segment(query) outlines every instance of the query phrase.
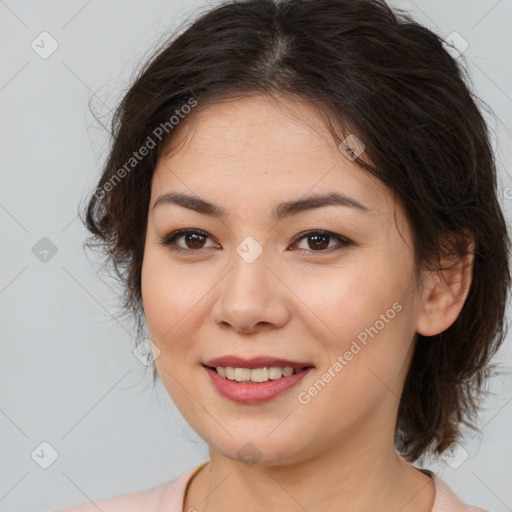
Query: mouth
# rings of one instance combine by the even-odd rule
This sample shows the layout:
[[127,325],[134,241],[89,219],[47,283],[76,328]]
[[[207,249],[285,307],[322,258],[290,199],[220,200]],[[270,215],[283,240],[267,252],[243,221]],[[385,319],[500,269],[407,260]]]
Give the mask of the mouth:
[[312,363],[303,363],[265,357],[256,358],[249,360],[230,356],[228,357],[218,358],[207,361],[201,365],[205,370],[214,389],[226,398],[238,403],[248,405],[255,405],[272,400],[294,387],[311,372],[316,368]]
[[243,367],[221,366],[213,367],[202,364],[207,368],[215,372],[221,377],[227,380],[235,381],[241,383],[247,383],[256,384],[284,378],[301,373],[314,367],[310,365],[298,368],[293,368],[289,366],[279,367],[281,366],[261,367],[251,368]]
[[311,362],[300,362],[266,356],[256,357],[248,359],[235,356],[223,356],[208,360],[202,365],[213,370],[220,376],[228,380],[250,383],[261,383],[288,377],[314,367]]

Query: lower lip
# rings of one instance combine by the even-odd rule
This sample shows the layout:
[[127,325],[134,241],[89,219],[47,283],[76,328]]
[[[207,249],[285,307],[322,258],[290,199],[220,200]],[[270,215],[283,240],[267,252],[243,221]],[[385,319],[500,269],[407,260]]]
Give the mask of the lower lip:
[[308,368],[296,374],[290,376],[264,382],[260,383],[242,383],[222,377],[214,370],[208,367],[202,366],[207,372],[213,385],[217,391],[225,397],[235,402],[250,405],[257,404],[268,401],[285,392],[294,386],[314,368]]

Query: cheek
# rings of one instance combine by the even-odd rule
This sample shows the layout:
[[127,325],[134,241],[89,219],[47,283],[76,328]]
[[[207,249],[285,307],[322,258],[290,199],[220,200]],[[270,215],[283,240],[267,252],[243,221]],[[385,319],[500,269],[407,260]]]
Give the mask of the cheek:
[[[304,318],[310,336],[320,342],[317,347],[322,346],[323,353],[320,360],[325,371],[330,368],[333,373],[351,375],[345,384],[351,388],[364,389],[376,375],[382,376],[383,382],[393,382],[400,369],[410,343],[410,321],[411,315],[407,301],[407,283],[405,279],[400,279],[385,262],[385,258],[380,258],[380,264],[365,264],[360,260],[361,268],[352,267],[336,272],[330,272],[329,276],[305,274],[301,279],[296,280],[294,290],[307,306],[309,320]],[[338,372],[332,367],[341,355],[343,370]],[[339,383],[344,379],[334,379]]]
[[160,338],[165,329],[171,327],[169,320],[169,308],[173,303],[171,295],[172,287],[167,285],[167,276],[162,274],[161,269],[156,263],[150,253],[146,252],[142,268],[141,277],[141,290],[144,309],[147,324],[152,337]]
[[195,283],[191,282],[189,276],[179,270],[175,265],[171,268],[166,257],[157,251],[146,251],[144,258],[141,275],[141,288],[145,317],[150,337],[159,349],[160,353],[155,362],[158,373],[169,395],[179,409],[183,410],[190,407],[190,396],[184,391],[184,387],[190,386],[187,375],[189,371],[189,365],[184,363],[189,359],[193,363],[194,355],[190,348],[191,341],[197,325],[198,314],[194,306],[199,302],[199,291]]
[[166,269],[165,260],[154,250],[148,248],[145,252],[141,275],[141,289],[146,321],[152,337],[156,340],[162,342],[175,323],[187,306],[186,294],[180,296],[178,301],[176,295],[176,290],[181,288],[182,284],[177,273],[170,272]]
[[400,295],[395,283],[388,282],[382,278],[383,270],[375,265],[364,266],[363,261],[358,265],[354,265],[341,269],[331,269],[319,271],[306,272],[294,279],[294,292],[300,301],[311,313],[311,327],[316,330],[319,338],[327,340],[340,348],[349,340],[353,339],[364,329],[379,319],[379,315],[386,312]]
[[185,266],[171,264],[164,251],[148,250],[145,254],[141,275],[141,285],[142,297],[147,325],[152,338],[161,344],[163,348],[172,344],[174,350],[178,349],[180,345],[186,346],[192,338],[205,314],[203,310],[208,291],[213,287],[211,272],[203,277],[197,269],[193,272]]

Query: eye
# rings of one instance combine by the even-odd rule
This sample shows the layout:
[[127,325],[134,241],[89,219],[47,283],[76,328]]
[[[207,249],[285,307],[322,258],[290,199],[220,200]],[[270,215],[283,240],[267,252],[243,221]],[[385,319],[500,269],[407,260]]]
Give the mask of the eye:
[[[170,248],[173,252],[193,252],[208,248],[204,243],[210,236],[204,231],[197,229],[181,229],[163,238],[159,243]],[[334,247],[335,250],[352,244],[350,241],[341,236],[331,232],[323,230],[312,230],[302,234],[294,240],[293,244],[305,239],[309,239],[308,245],[309,249],[299,249],[311,252],[329,252],[333,247],[330,242],[333,240],[339,242]],[[177,244],[177,240],[183,240],[184,246]]]
[[[169,246],[170,250],[178,252],[190,252],[196,250],[196,251],[205,248],[204,243],[205,239],[209,238],[209,235],[204,231],[196,229],[182,229],[172,233],[158,242],[165,246]],[[185,246],[180,246],[175,243],[178,239],[183,239]]]
[[338,249],[352,244],[350,241],[341,236],[331,232],[322,230],[313,230],[302,234],[297,238],[295,239],[295,243],[304,239],[310,239],[307,245],[308,245],[309,249],[304,249],[314,252],[330,252],[324,249],[333,249],[330,245],[330,241],[334,240],[338,242]]

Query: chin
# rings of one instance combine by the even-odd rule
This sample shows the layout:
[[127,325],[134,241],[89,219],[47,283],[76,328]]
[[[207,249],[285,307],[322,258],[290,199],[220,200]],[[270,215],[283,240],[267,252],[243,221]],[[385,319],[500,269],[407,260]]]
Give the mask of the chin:
[[272,440],[264,435],[260,437],[252,436],[238,436],[221,445],[215,444],[210,444],[210,449],[222,455],[222,456],[249,466],[277,466],[291,463],[295,463],[303,459],[303,454],[302,447],[297,445],[288,435],[286,439],[282,439],[277,436]]

